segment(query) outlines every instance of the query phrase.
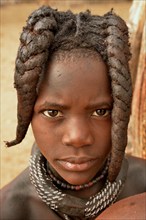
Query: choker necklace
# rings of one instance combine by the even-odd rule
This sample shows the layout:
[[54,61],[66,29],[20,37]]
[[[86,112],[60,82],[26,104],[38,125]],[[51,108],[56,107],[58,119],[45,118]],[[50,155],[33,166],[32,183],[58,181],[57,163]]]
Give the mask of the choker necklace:
[[107,179],[105,184],[103,188],[99,192],[92,196],[87,199],[76,197],[69,194],[64,193],[53,184],[51,179],[47,172],[46,162],[47,162],[43,155],[37,150],[34,155],[31,156],[30,163],[30,179],[33,185],[34,185],[39,196],[42,200],[48,207],[56,212],[61,213],[64,217],[64,219],[69,219],[69,216],[78,217],[85,219],[93,218],[95,217],[108,206],[115,202],[123,187],[126,179],[128,166],[127,160],[124,159],[122,165],[120,172],[116,180],[112,183]]
[[107,173],[109,166],[110,161],[110,157],[108,157],[106,164],[102,172],[101,172],[100,176],[98,176],[90,181],[90,182],[80,185],[72,185],[68,183],[63,182],[55,177],[55,176],[49,167],[48,163],[47,166],[47,170],[50,177],[52,181],[53,182],[57,185],[61,187],[61,188],[73,190],[80,190],[91,187],[92,186],[99,181],[104,178]]

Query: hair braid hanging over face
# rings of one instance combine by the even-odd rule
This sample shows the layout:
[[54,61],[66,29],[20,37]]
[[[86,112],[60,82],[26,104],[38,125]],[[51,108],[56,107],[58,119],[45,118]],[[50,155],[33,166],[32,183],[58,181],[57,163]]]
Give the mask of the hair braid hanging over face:
[[20,37],[20,45],[17,56],[16,61],[15,73],[14,80],[14,85],[17,90],[18,102],[17,112],[18,112],[17,118],[18,118],[17,134],[15,140],[5,143],[9,146],[15,145],[20,143],[25,136],[26,133],[31,120],[32,115],[34,106],[37,96],[37,88],[39,84],[40,79],[43,74],[44,73],[49,52],[49,46],[51,45],[57,25],[53,16],[53,11],[48,8],[44,8],[33,13],[28,19],[27,26],[23,28],[23,31]]
[[109,70],[109,74],[111,78],[111,83],[113,99],[114,103],[112,113],[112,156],[110,165],[109,170],[109,180],[114,181],[119,172],[125,151],[125,148],[127,144],[127,128],[129,120],[132,94],[131,87],[131,80],[128,63],[130,55],[129,53],[128,34],[127,26],[125,24],[118,16],[116,20],[114,20],[115,15],[110,14],[107,17],[107,22],[108,26],[107,31],[108,35],[106,39],[107,43],[107,53]]
[[109,171],[109,180],[112,181],[115,179],[119,172],[123,158],[127,141],[127,128],[130,114],[131,96],[131,81],[128,63],[130,56],[128,38],[128,30],[125,22],[111,11],[103,16],[92,16],[89,11],[84,13],[74,14],[70,11],[64,12],[59,12],[46,6],[45,5],[32,13],[28,19],[26,27],[24,28],[20,38],[20,45],[16,59],[15,80],[15,86],[17,90],[18,100],[18,124],[17,128],[16,139],[10,142],[6,142],[7,146],[12,146],[21,142],[25,136],[32,117],[34,105],[37,97],[37,91],[42,78],[45,73],[47,63],[51,56],[56,51],[70,51],[73,49],[78,49],[85,48],[98,53],[107,64],[111,80],[111,84],[113,99],[114,100],[112,114],[112,129],[111,133],[112,141],[112,156]]

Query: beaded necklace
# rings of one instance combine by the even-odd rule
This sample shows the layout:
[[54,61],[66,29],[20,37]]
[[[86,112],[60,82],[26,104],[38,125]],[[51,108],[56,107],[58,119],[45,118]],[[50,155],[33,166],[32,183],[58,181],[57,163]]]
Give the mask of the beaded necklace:
[[77,190],[75,191],[91,187],[92,186],[99,181],[104,178],[107,173],[109,165],[110,159],[110,157],[108,157],[106,164],[106,165],[100,175],[96,177],[89,182],[81,185],[73,185],[63,182],[55,177],[55,176],[51,170],[48,164],[47,165],[47,170],[50,177],[52,181],[53,182],[57,185],[61,187],[61,188],[73,190]]
[[65,220],[70,219],[69,216],[78,217],[85,219],[90,219],[95,217],[108,206],[115,202],[123,187],[126,179],[127,173],[128,165],[126,160],[124,160],[122,165],[121,170],[116,180],[112,183],[107,180],[103,188],[99,192],[94,195],[89,197],[88,199],[84,199],[73,196],[69,194],[64,193],[53,184],[52,180],[48,174],[46,166],[46,160],[42,154],[38,151],[33,155],[31,156],[30,163],[30,179],[33,185],[34,185],[39,196],[42,200],[48,207],[56,212],[61,213],[64,217]]

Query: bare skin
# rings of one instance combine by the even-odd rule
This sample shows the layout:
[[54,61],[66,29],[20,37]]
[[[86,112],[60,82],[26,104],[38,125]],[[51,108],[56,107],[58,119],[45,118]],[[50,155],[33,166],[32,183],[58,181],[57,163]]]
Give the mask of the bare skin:
[[[42,201],[38,196],[33,186],[30,182],[29,177],[29,172],[28,168],[20,174],[15,180],[6,186],[1,190],[1,219],[4,220],[21,220],[19,219],[26,220],[58,220],[63,219],[57,215],[57,214],[47,207],[48,206],[44,203]],[[134,195],[141,193],[146,191],[146,187],[145,183],[146,179],[145,172],[146,163],[145,160],[134,157],[128,156],[129,166],[128,175],[126,183],[124,189],[121,194],[118,200]]]
[[[48,161],[51,166],[53,172],[57,174],[58,178],[66,180],[69,184],[79,185],[90,181],[102,168],[111,150],[111,122],[112,98],[110,84],[107,72],[107,68],[103,61],[97,61],[97,57],[74,59],[74,61],[70,60],[58,61],[56,59],[51,61],[48,66],[48,70],[40,88],[39,94],[34,107],[34,113],[32,119],[32,127],[36,143],[42,153]],[[19,219],[36,220],[53,220],[62,219],[57,214],[47,207],[45,203],[41,201],[29,179],[29,172],[28,168],[22,173],[15,180],[1,190],[2,195],[1,199],[2,205],[2,219],[5,220],[11,219],[15,220]],[[119,200],[126,197],[144,192],[145,190],[145,168],[146,164],[145,160],[128,156],[129,167],[126,184],[118,199]],[[104,179],[91,187],[77,192],[68,190],[67,193],[83,198],[88,198],[99,191],[103,186],[105,182]]]

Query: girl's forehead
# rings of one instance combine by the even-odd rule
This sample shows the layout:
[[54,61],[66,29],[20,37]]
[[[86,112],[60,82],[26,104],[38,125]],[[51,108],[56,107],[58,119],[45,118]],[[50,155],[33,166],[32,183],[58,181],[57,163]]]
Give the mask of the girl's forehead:
[[41,85],[39,96],[39,102],[37,100],[37,104],[42,101],[47,99],[50,100],[58,100],[62,100],[62,102],[66,103],[73,106],[75,106],[80,103],[80,105],[87,106],[89,102],[94,101],[107,102],[104,100],[111,100],[111,85],[108,76],[107,72],[107,68],[104,62],[100,59],[99,59],[98,55],[94,56],[90,56],[88,57],[83,55],[76,57],[74,51],[71,56],[67,56],[64,58],[61,54],[61,60],[56,58],[52,60],[48,66],[46,76]]
[[99,75],[98,71],[105,72],[102,74],[105,74],[107,79],[108,77],[108,69],[106,64],[103,60],[99,53],[98,53],[94,50],[87,49],[83,48],[79,49],[74,49],[70,51],[58,51],[52,54],[51,58],[48,63],[48,67],[44,78],[48,80],[49,78],[49,80],[56,75],[57,77],[63,75],[65,72],[68,79],[69,75],[75,76],[76,75],[80,75],[80,79],[84,78],[87,74],[89,71],[89,77],[92,75]]
[[[47,68],[44,76],[40,84],[39,91],[40,92],[44,87],[48,87],[50,91],[51,88],[56,89],[53,91],[56,91],[63,88],[64,89],[66,85],[70,85],[75,91],[78,84],[79,90],[84,90],[83,86],[87,88],[90,84],[93,90],[93,86],[95,83],[95,88],[99,87],[97,82],[100,82],[100,85],[105,88],[106,86],[106,90],[110,91],[111,84],[111,80],[109,78],[108,70],[107,66],[99,54],[95,51],[87,49],[74,49],[70,51],[58,51],[52,54],[51,59],[49,60]],[[81,81],[82,83],[82,88],[81,85]],[[76,85],[74,86],[71,85]]]
[[62,80],[63,81],[67,83],[67,80],[71,81],[76,80],[83,81],[93,79],[97,81],[102,75],[102,78],[106,78],[108,82],[109,85],[110,83],[108,71],[108,70],[107,66],[101,57],[100,54],[93,50],[83,48],[81,49],[74,49],[70,51],[63,51],[61,50],[53,53],[48,63],[48,64],[45,75],[42,82],[50,85],[51,83],[56,84]]
[[[104,87],[106,87],[109,92],[110,84],[110,80],[108,74],[108,70],[106,65],[98,53],[94,51],[80,50],[74,50],[72,51],[65,51],[53,54],[53,60],[52,58],[48,64],[48,66],[44,79],[42,82],[41,87],[45,85],[51,89],[51,88],[55,88],[55,90],[65,88],[66,85],[70,85],[70,89],[71,87],[74,89],[77,87],[79,87],[81,91],[83,87],[85,88],[83,90],[91,85],[92,89],[95,84],[95,88],[99,87],[98,82]],[[83,51],[87,52],[86,55]]]

